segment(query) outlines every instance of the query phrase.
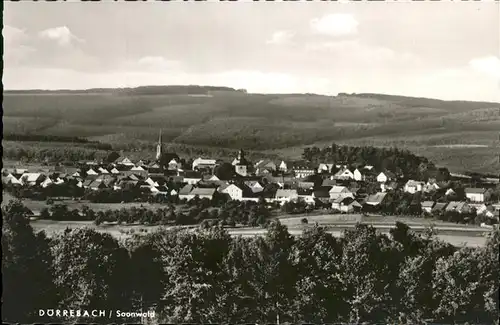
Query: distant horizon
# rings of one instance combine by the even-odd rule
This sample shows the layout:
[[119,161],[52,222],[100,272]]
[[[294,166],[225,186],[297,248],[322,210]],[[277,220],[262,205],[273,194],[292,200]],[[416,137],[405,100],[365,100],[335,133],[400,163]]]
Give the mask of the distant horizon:
[[[500,104],[500,101],[458,99],[444,99],[435,97],[412,95],[407,95],[392,93],[370,92],[339,92],[335,94],[328,94],[305,92],[284,92],[280,93],[274,92],[267,93],[257,92],[251,92],[246,89],[228,86],[217,85],[189,84],[167,84],[163,85],[155,84],[147,84],[133,87],[126,86],[122,87],[102,87],[80,88],[69,88],[47,89],[40,88],[12,89],[4,89],[3,93],[16,92],[66,92],[82,92],[96,90],[106,90],[135,89],[149,87],[196,87],[205,88],[203,87],[225,88],[237,91],[245,90],[247,94],[252,95],[309,95],[329,97],[337,97],[342,94],[346,94],[351,96],[360,95],[378,95],[396,97],[403,97],[434,100],[457,102],[472,102],[485,103]],[[153,96],[162,94],[150,94]]]

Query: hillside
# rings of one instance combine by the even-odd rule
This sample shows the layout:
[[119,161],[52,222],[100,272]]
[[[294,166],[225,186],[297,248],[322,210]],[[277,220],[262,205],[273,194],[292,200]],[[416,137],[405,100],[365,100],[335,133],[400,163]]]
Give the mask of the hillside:
[[500,168],[499,159],[500,103],[451,101],[373,94],[342,94],[338,96],[325,96],[309,94],[272,94],[268,95],[252,94],[224,87],[180,86],[150,86],[128,89],[97,89],[73,91],[66,90],[54,91],[5,91],[3,106],[4,112],[3,121],[5,134],[29,134],[78,137],[85,137],[90,140],[117,144],[132,143],[136,141],[156,141],[159,129],[163,130],[163,141],[195,147],[219,147],[233,149],[241,148],[292,157],[297,155],[305,145],[320,145],[334,142],[359,145],[396,146],[408,148],[456,171],[468,170],[497,173]]

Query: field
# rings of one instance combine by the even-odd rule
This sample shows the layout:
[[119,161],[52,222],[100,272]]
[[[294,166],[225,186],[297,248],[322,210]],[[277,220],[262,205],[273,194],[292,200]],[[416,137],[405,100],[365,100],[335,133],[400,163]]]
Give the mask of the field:
[[[92,228],[100,232],[108,233],[120,240],[128,238],[133,234],[146,234],[157,230],[160,226],[126,225],[106,224],[97,226],[91,222],[85,221],[74,221],[70,222],[42,220],[36,220],[31,222],[33,228],[37,231],[45,231],[47,235],[52,236],[61,232],[68,228],[80,228],[85,227]],[[457,246],[463,245],[476,247],[484,245],[486,240],[485,234],[486,230],[473,227],[457,227],[464,229],[444,230],[439,230],[439,226],[436,225],[438,238]],[[265,234],[265,230],[261,228],[227,228],[228,232],[233,236],[243,236],[245,237]],[[335,224],[325,223],[323,224],[330,233],[337,237],[342,236],[343,230],[352,228],[353,224],[348,225],[344,223]],[[289,232],[293,235],[300,235],[304,228],[309,227],[308,225],[294,225],[281,221],[288,226]],[[374,225],[379,232],[387,234],[391,225],[387,223],[384,225]],[[417,231],[420,231],[420,227],[413,225]]]
[[[351,228],[358,222],[370,224],[377,228],[380,232],[385,233],[398,221],[406,224],[415,230],[420,231],[427,227],[432,226],[438,229],[438,238],[458,246],[464,243],[469,246],[481,246],[486,242],[483,233],[488,230],[476,226],[457,224],[431,219],[400,217],[374,216],[364,216],[357,214],[347,215],[329,214],[321,215],[283,215],[278,218],[280,222],[288,227],[291,233],[297,235],[308,225],[303,225],[301,221],[306,216],[310,225],[317,223],[336,236],[341,236],[343,230]],[[137,224],[127,225],[106,224],[97,226],[92,221],[67,221],[33,220],[32,225],[36,231],[44,231],[50,236],[70,228],[90,227],[102,232],[109,233],[117,238],[123,239],[128,237],[133,233],[147,233],[155,230],[159,226],[146,226]],[[71,209],[81,209],[84,204],[96,211],[110,210],[135,207],[143,207],[151,209],[165,208],[166,205],[143,203],[107,204],[69,201],[62,201]],[[227,228],[231,235],[249,236],[261,235],[262,231],[260,228]],[[32,210],[37,211],[49,206],[43,201],[23,200],[23,204]],[[2,205],[6,204],[13,198],[7,193],[3,193]]]
[[274,94],[270,95],[248,94],[232,91],[214,92],[207,96],[192,96],[188,94],[165,94],[160,91],[149,95],[134,95],[111,91],[105,92],[73,93],[5,93],[3,106],[4,112],[4,133],[49,135],[82,137],[119,146],[149,143],[156,141],[159,129],[163,131],[163,139],[175,149],[213,152],[225,150],[230,152],[241,148],[265,155],[282,155],[285,159],[299,156],[304,146],[329,144],[333,142],[356,145],[391,146],[403,147],[425,156],[455,172],[471,171],[496,173],[500,170],[499,155],[500,103],[459,102],[370,94],[333,96]]
[[[160,208],[164,208],[167,206],[165,204],[153,203],[154,204],[148,203],[93,203],[85,201],[62,200],[60,201],[55,201],[56,204],[60,203],[67,205],[69,210],[77,209],[81,210],[83,206],[87,206],[95,211],[118,210],[123,208],[125,209],[129,209],[133,207],[139,208],[142,207],[151,210],[155,210]],[[49,208],[50,206],[44,201],[39,201],[28,199],[23,199],[22,202],[26,207],[35,212],[40,212],[44,208]],[[11,200],[14,199],[10,194],[3,192],[2,195],[2,206],[6,204]]]

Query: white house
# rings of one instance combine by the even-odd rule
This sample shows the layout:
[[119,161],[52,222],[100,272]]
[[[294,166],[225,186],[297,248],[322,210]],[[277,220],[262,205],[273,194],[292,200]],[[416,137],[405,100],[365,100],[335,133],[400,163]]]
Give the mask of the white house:
[[394,179],[392,173],[385,171],[387,172],[382,172],[377,175],[377,182],[381,183],[385,183],[386,182]]
[[21,182],[25,185],[27,185],[31,186],[36,185],[42,182],[45,178],[45,177],[43,174],[39,173],[24,173],[20,178]]
[[473,202],[484,202],[487,198],[487,190],[483,188],[466,188],[465,191],[466,198]]
[[437,183],[428,181],[424,186],[423,191],[427,193],[435,191],[440,189],[440,187]]
[[301,200],[302,200],[309,205],[315,205],[315,199],[313,195],[313,191],[311,190],[307,190],[309,191],[303,191],[298,195],[298,199]]
[[318,173],[329,173],[331,172],[334,165],[335,164],[327,163],[320,163],[318,167]]
[[177,170],[182,168],[181,163],[179,162],[174,158],[168,162],[168,170]]
[[53,181],[55,185],[59,185],[64,183],[64,180],[59,177],[58,177],[54,180]]
[[313,169],[306,166],[298,166],[293,168],[294,173],[296,178],[306,178],[306,177],[314,175],[316,171]]
[[476,211],[477,216],[478,215],[483,214],[486,210],[487,212],[487,206],[483,203],[470,203],[469,206],[472,210],[473,207]]
[[221,192],[222,193],[229,195],[229,197],[233,200],[241,201],[243,197],[243,190],[237,186],[233,184],[230,184],[222,189]]
[[204,198],[212,200],[214,195],[216,191],[216,189],[214,188],[194,188],[189,194],[193,196],[193,199],[196,195],[197,196],[201,199],[205,199]]
[[87,175],[91,175],[94,176],[99,174],[91,168],[92,169],[89,169],[86,173]]
[[184,176],[184,182],[188,184],[194,185],[201,181],[202,179],[202,175],[196,172],[186,172],[186,173]]
[[353,212],[362,208],[361,204],[352,198],[350,197],[340,197],[335,200],[333,200],[332,204],[332,208],[333,210],[337,210],[344,213],[349,213]]
[[354,174],[349,169],[345,168],[337,172],[334,176],[335,179],[343,179],[345,180],[350,179],[354,179]]
[[8,175],[11,175],[6,177],[7,181],[6,184],[18,185],[22,186],[23,184],[22,180],[18,179],[14,176],[10,174]]
[[42,188],[45,188],[54,183],[53,182],[48,176],[44,181],[40,184]]
[[111,169],[111,173],[114,174],[119,174],[120,173],[116,168],[112,168],[114,169]]
[[158,182],[155,181],[149,177],[144,181],[150,186],[155,187],[156,187],[160,186]]
[[422,212],[423,211],[429,213],[431,213],[433,208],[435,204],[435,202],[433,201],[425,201],[421,203]]
[[421,192],[422,191],[424,186],[424,182],[416,181],[412,180],[408,180],[404,187],[404,190],[405,192],[413,194],[417,192]]
[[118,164],[126,166],[134,166],[134,164],[129,158],[125,157],[121,157],[117,159],[116,164]]
[[100,167],[98,169],[99,173],[104,174],[109,174],[109,171],[104,168]]
[[363,181],[365,177],[364,176],[360,170],[358,169],[357,169],[353,172],[353,176],[354,180],[359,181]]
[[279,166],[279,170],[282,171],[287,171],[288,169],[288,167],[285,161],[281,161],[280,165]]
[[298,199],[298,194],[296,190],[284,189],[278,189],[275,195],[275,201],[282,203],[287,202],[293,201]]
[[354,198],[353,194],[352,193],[347,187],[343,186],[339,186],[335,185],[329,191],[330,199],[333,200],[337,199],[341,197],[350,197]]
[[456,194],[456,192],[451,188],[449,188],[445,193],[446,196],[448,196]]
[[216,160],[214,159],[209,159],[201,158],[202,157],[195,159],[192,164],[192,168],[193,170],[197,168],[202,168],[206,167],[213,168],[216,166]]

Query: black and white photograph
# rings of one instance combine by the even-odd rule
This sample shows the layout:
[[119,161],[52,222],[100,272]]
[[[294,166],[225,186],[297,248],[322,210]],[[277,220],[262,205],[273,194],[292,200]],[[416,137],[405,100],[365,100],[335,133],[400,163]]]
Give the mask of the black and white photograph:
[[3,1],[2,137],[2,324],[240,324],[269,325],[318,324],[499,325],[500,163],[500,1],[82,1]]

